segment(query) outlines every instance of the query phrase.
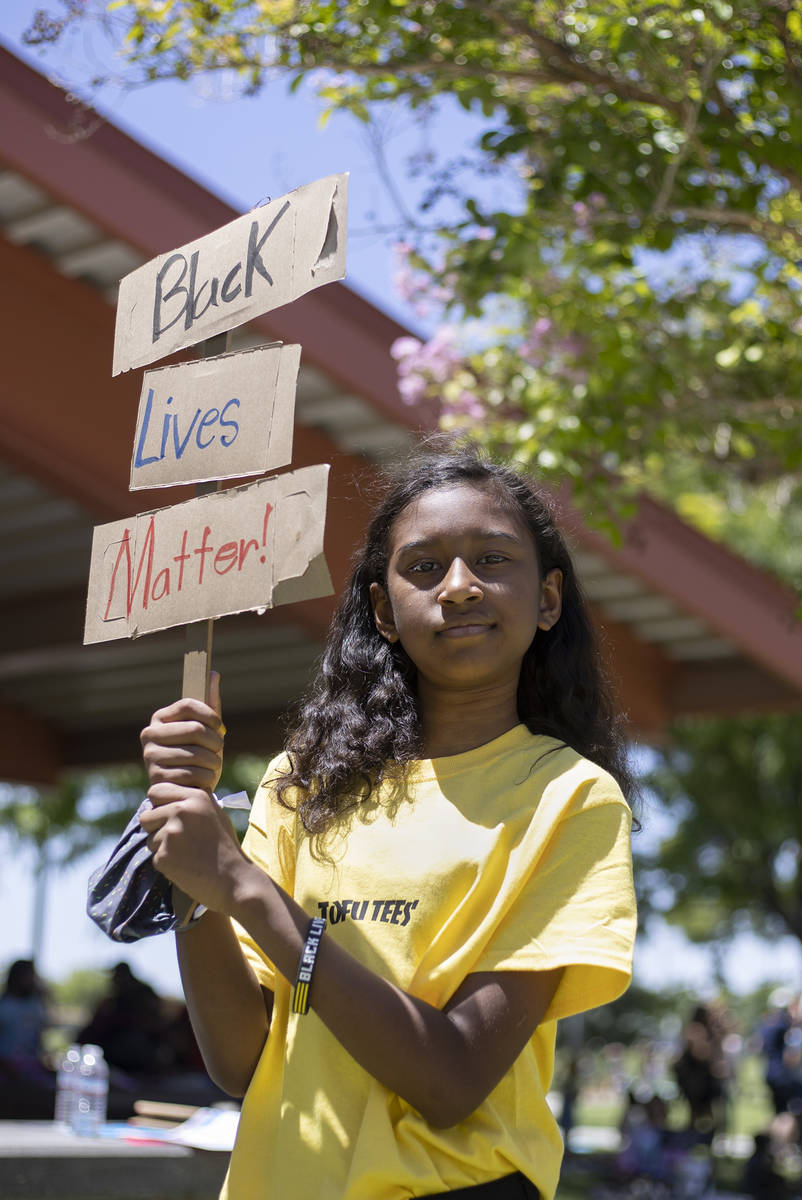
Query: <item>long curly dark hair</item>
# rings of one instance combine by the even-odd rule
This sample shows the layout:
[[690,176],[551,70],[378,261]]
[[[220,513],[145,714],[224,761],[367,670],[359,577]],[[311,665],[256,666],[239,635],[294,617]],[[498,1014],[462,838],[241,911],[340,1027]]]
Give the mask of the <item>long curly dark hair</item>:
[[635,792],[623,737],[586,604],[568,549],[558,530],[550,497],[512,467],[495,462],[475,446],[462,444],[445,452],[418,453],[390,482],[368,528],[365,541],[353,558],[351,575],[334,615],[319,672],[289,731],[286,747],[290,770],[277,783],[278,798],[288,807],[297,807],[285,797],[289,788],[298,789],[298,812],[306,832],[318,836],[330,829],[338,817],[368,797],[382,780],[403,771],[403,764],[421,756],[421,733],[415,686],[416,669],[399,643],[389,644],[376,628],[370,597],[370,584],[376,581],[386,587],[390,536],[396,518],[420,494],[430,489],[463,484],[489,489],[529,528],[536,546],[541,576],[558,567],[563,577],[561,616],[550,630],[540,630],[523,658],[517,696],[519,718],[532,733],[553,736],[609,772],[629,797]]

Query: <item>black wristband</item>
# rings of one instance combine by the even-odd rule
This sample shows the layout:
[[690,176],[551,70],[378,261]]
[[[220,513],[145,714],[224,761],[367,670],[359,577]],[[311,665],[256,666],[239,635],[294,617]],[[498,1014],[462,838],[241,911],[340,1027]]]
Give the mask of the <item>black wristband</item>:
[[321,938],[326,927],[326,922],[323,918],[315,917],[311,921],[305,944],[301,956],[292,999],[292,1012],[303,1015],[308,1012],[311,983]]

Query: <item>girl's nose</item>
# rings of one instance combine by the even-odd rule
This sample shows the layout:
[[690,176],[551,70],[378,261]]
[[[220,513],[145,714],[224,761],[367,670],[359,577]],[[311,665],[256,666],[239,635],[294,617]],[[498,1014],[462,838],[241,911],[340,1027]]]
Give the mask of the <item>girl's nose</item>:
[[461,603],[482,599],[483,593],[479,580],[470,570],[464,560],[456,558],[443,578],[438,594],[438,602],[443,605],[450,603]]

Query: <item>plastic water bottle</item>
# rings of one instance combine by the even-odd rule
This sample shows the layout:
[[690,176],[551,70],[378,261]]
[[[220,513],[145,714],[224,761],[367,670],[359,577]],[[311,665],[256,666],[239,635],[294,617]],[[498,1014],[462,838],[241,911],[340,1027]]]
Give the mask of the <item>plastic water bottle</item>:
[[71,1044],[64,1053],[57,1071],[54,1121],[61,1129],[68,1130],[72,1128],[72,1122],[76,1092],[78,1084],[78,1070],[81,1058],[81,1047],[77,1044]]
[[108,1094],[108,1067],[105,1061],[100,1047],[89,1044],[82,1047],[77,1076],[77,1084],[72,1121],[72,1129],[76,1135],[86,1137],[97,1137],[106,1118]]

